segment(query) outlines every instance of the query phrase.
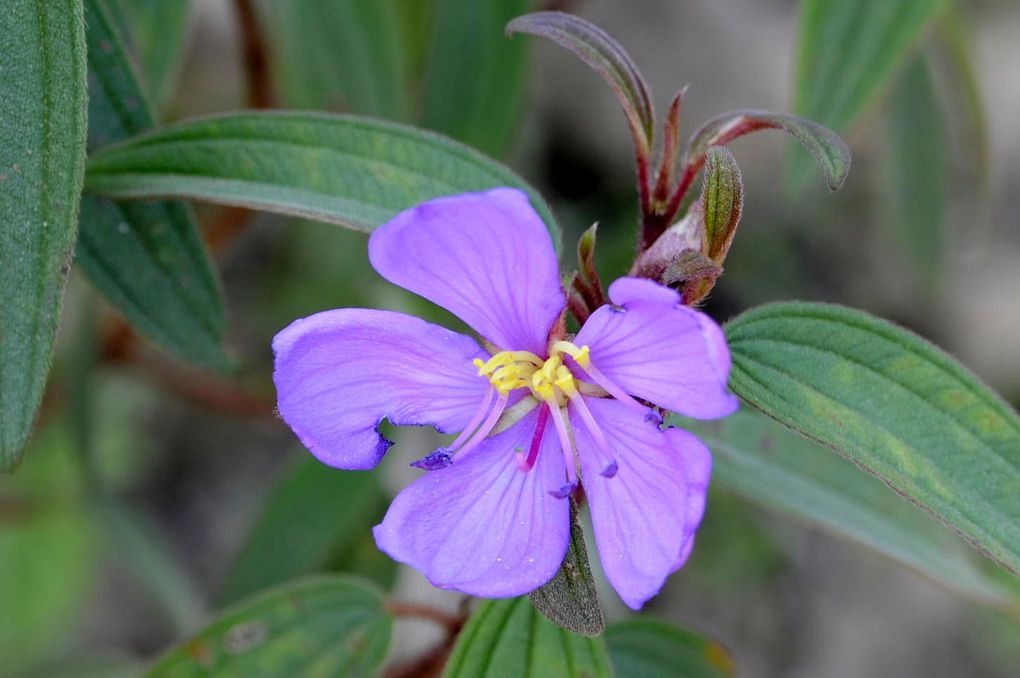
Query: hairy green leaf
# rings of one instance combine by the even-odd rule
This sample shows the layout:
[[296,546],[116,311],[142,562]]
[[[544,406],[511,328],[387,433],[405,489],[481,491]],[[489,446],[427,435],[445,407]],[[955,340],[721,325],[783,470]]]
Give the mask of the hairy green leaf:
[[605,625],[594,580],[591,573],[583,532],[578,516],[577,502],[571,497],[571,524],[570,541],[564,561],[554,578],[528,595],[537,611],[556,624],[571,632],[587,636],[596,636],[604,631]]
[[525,190],[558,244],[558,231],[550,211],[538,193],[508,168],[461,144],[415,128],[357,117],[302,113],[234,114],[186,121],[103,150],[90,159],[86,181],[88,191],[119,198],[182,197],[312,218],[368,232],[400,211],[431,198],[507,185]]
[[[77,262],[101,292],[141,332],[183,356],[206,365],[221,366],[228,362],[219,346],[225,325],[223,308],[212,267],[187,205],[177,202],[143,202],[121,203],[86,195],[81,203],[80,232],[77,249]],[[144,97],[102,0],[85,0],[90,74],[89,120],[89,148],[94,149],[147,130],[154,125]]]
[[298,108],[339,110],[400,120],[405,116],[405,64],[400,29],[399,0],[288,0],[264,3],[267,19],[265,27],[273,46],[275,83],[284,103]]
[[0,177],[0,365],[0,472],[11,472],[19,463],[45,387],[75,233],[85,154],[86,122],[86,73],[83,11],[80,0],[8,0],[0,13]]
[[831,190],[837,190],[843,185],[850,170],[851,154],[846,144],[836,133],[824,126],[807,119],[793,115],[760,110],[737,110],[723,113],[707,121],[692,134],[685,151],[685,164],[699,166],[703,162],[709,148],[716,145],[724,145],[745,134],[764,129],[781,129],[795,138],[810,154],[821,168],[827,184]]
[[670,423],[692,431],[710,447],[714,453],[713,480],[751,501],[788,514],[824,529],[835,535],[855,541],[908,566],[929,579],[982,603],[997,605],[1009,604],[1014,598],[975,562],[972,552],[956,537],[923,512],[904,501],[880,482],[862,473],[849,462],[821,446],[754,412],[741,411],[723,420],[703,423],[671,416]]
[[503,35],[504,26],[513,18],[527,11],[532,4],[531,0],[490,0],[486,2],[465,2],[461,0],[438,0],[434,35],[425,84],[422,125],[450,136],[492,155],[501,155],[509,144],[518,116],[525,67],[525,44],[519,40],[508,40]]
[[518,17],[506,26],[507,34],[526,33],[547,38],[572,52],[594,70],[610,85],[624,109],[639,154],[648,152],[651,147],[654,134],[655,117],[648,88],[631,58],[617,42],[601,29],[580,17],[560,12],[538,12]]
[[706,155],[703,188],[701,200],[705,242],[708,256],[717,263],[721,264],[726,257],[740,220],[743,206],[743,187],[740,170],[734,157],[725,147],[710,147]]
[[556,626],[538,613],[526,597],[509,599],[487,600],[481,603],[460,634],[444,673],[444,678],[543,678],[547,676],[588,676],[592,678],[607,678],[612,675],[604,640],[600,637],[587,637],[576,635]]
[[382,596],[375,588],[355,578],[335,576],[303,579],[242,602],[213,621],[205,630],[168,653],[146,674],[147,678],[201,676],[297,676],[302,675],[347,676],[376,675],[387,653],[392,631],[392,619],[384,610]]
[[649,619],[634,619],[610,625],[606,630],[605,640],[616,678],[647,678],[653,676],[660,678],[725,678],[736,674],[734,662],[725,648],[717,642],[694,632],[661,621]]
[[385,509],[385,501],[374,474],[341,471],[325,466],[305,452],[276,485],[262,508],[227,576],[220,598],[228,603],[272,585],[325,568],[334,560],[341,559],[350,554]]
[[936,347],[912,333],[860,311],[826,304],[783,303],[764,306],[740,315],[725,326],[733,358],[732,389],[746,401],[782,423],[835,450],[944,522],[977,548],[1016,573],[1020,573],[1020,416],[957,362]]

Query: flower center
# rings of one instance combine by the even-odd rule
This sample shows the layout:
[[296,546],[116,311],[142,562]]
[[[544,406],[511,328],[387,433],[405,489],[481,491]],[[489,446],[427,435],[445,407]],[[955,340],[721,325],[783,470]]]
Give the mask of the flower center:
[[494,388],[503,396],[516,389],[528,388],[536,399],[562,408],[577,391],[577,382],[573,374],[563,361],[563,355],[569,355],[583,368],[590,364],[588,346],[579,347],[567,341],[556,341],[550,348],[550,357],[544,360],[529,351],[501,351],[485,362],[477,358],[472,362],[478,369],[478,375],[488,377]]

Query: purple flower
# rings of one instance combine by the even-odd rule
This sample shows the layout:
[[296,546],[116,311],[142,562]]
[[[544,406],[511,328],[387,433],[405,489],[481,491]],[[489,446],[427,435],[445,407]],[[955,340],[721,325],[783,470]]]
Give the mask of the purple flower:
[[373,233],[369,243],[370,262],[383,277],[448,309],[484,337],[484,346],[466,336],[400,313],[363,309],[336,309],[296,321],[273,339],[280,414],[314,455],[328,465],[344,469],[371,469],[392,445],[377,432],[383,418],[397,425],[430,425],[457,438],[414,464],[428,471],[398,494],[374,535],[381,550],[424,573],[434,585],[484,597],[518,596],[552,579],[564,559],[569,537],[569,494],[581,482],[589,502],[597,545],[607,578],[627,604],[637,610],[688,557],[704,508],[712,457],[695,436],[679,429],[662,430],[657,407],[702,419],[732,414],[738,403],[725,388],[731,362],[721,329],[706,316],[681,304],[677,292],[646,279],[621,278],[608,288],[612,304],[595,310],[573,340],[563,336],[561,320],[565,302],[550,236],[522,192],[505,188],[432,200],[401,213]]

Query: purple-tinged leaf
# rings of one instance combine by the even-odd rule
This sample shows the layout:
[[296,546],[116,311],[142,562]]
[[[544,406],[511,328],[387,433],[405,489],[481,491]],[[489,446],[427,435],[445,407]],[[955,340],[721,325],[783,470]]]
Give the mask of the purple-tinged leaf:
[[661,279],[664,284],[671,285],[679,284],[683,303],[688,306],[693,306],[703,299],[710,292],[723,269],[711,259],[695,250],[685,250],[664,272]]
[[643,159],[645,174],[642,181],[642,190],[647,191],[647,170],[648,156],[654,135],[654,114],[648,89],[636,66],[623,48],[613,39],[598,27],[576,16],[559,12],[538,12],[518,17],[506,25],[507,34],[524,33],[548,38],[572,52],[600,74],[615,92],[626,114],[637,151],[640,172]]
[[680,152],[680,122],[683,100],[687,88],[686,86],[675,95],[663,125],[664,129],[664,137],[657,177],[657,181],[653,198],[654,202],[658,205],[668,202],[669,193]]
[[721,114],[709,120],[693,133],[688,143],[684,158],[685,173],[694,174],[704,164],[706,151],[712,146],[722,146],[743,135],[763,129],[782,129],[799,141],[818,163],[831,190],[838,190],[844,182],[849,172],[851,161],[850,151],[845,143],[835,132],[821,125],[795,115],[758,110],[738,110]]

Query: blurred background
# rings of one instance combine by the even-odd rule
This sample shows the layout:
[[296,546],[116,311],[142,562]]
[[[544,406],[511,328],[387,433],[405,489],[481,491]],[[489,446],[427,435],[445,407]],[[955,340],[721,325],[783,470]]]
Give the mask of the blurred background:
[[[202,372],[135,336],[77,273],[69,285],[55,367],[37,430],[20,471],[0,483],[0,675],[131,675],[224,603],[306,570],[337,569],[362,573],[393,589],[396,597],[456,610],[462,597],[432,589],[421,576],[379,555],[367,532],[395,491],[415,475],[405,464],[428,448],[424,432],[394,432],[400,443],[376,474],[348,474],[317,467],[273,412],[271,337],[294,319],[328,308],[363,305],[447,317],[379,279],[365,261],[366,236],[324,224],[199,205],[198,212],[228,302],[228,347],[238,371],[228,376]],[[753,135],[730,146],[743,168],[745,215],[723,276],[705,309],[720,321],[770,300],[823,300],[856,306],[908,326],[951,352],[1016,406],[1020,397],[1020,47],[1020,5],[1013,0],[949,2],[882,83],[847,119],[831,121],[854,150],[853,168],[843,190],[831,194],[805,154],[778,131]],[[114,0],[160,121],[249,107],[286,107],[376,115],[434,128],[506,161],[547,196],[563,228],[566,267],[580,231],[599,221],[599,264],[605,281],[624,273],[634,249],[637,208],[630,138],[619,106],[604,83],[568,52],[524,35],[508,39],[447,8],[456,0],[233,2],[229,0]],[[645,609],[648,614],[685,623],[724,642],[744,676],[1013,676],[1020,661],[1019,628],[999,613],[979,607],[879,555],[716,489],[692,560]],[[607,30],[628,50],[647,78],[660,113],[685,84],[684,137],[710,116],[733,108],[799,111],[797,97],[799,7],[793,0],[576,0],[548,4],[579,14]],[[400,622],[393,652],[397,660],[433,643],[439,631],[422,622]],[[462,105],[457,87],[477,86],[478,71],[488,74],[494,109],[478,111]],[[525,53],[520,67],[504,72],[477,56],[489,42]],[[602,597],[610,618],[627,612],[608,588]],[[539,5],[505,1],[506,20]],[[83,470],[77,450],[90,445],[99,463]],[[354,495],[360,514],[344,513]],[[107,499],[90,497],[98,483]]]

